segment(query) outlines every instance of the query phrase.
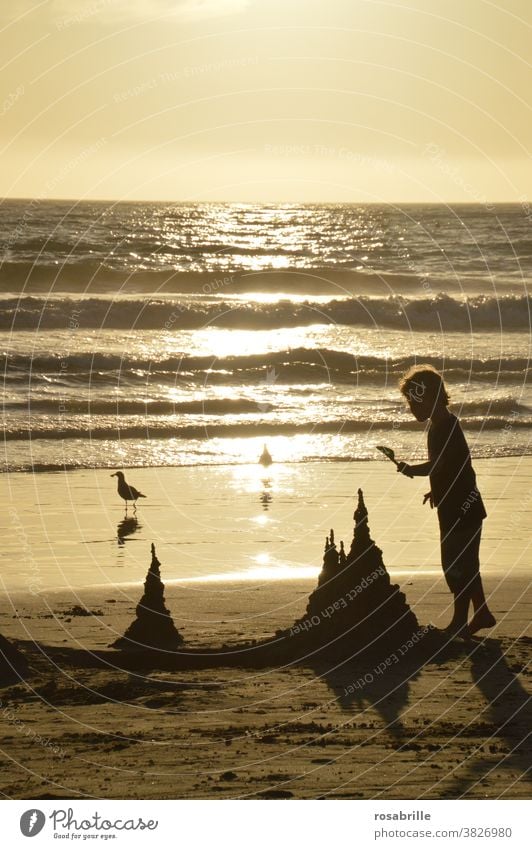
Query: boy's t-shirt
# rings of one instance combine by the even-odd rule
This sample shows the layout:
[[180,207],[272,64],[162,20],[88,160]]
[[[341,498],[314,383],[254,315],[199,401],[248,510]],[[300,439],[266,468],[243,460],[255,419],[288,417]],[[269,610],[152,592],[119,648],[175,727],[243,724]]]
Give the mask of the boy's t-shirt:
[[433,464],[430,474],[431,491],[442,528],[450,529],[458,522],[481,522],[487,515],[482,499],[476,484],[476,476],[472,466],[470,452],[458,418],[450,412],[449,416],[435,424],[431,423],[428,432],[428,449],[429,461]]

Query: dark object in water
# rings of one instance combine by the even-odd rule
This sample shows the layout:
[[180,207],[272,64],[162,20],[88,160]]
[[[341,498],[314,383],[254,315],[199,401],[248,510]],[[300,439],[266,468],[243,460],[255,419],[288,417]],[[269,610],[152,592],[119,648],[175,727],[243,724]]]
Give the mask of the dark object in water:
[[258,462],[264,466],[268,466],[272,464],[273,460],[269,451],[266,445],[264,445],[263,451]]

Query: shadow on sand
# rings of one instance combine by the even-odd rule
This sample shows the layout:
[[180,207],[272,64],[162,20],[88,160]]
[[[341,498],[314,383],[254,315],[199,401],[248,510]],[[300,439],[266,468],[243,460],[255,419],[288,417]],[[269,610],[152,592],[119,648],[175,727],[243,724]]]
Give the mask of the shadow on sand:
[[[527,655],[531,643],[524,638],[507,644],[513,659],[505,654],[503,645],[497,640],[454,641],[449,643],[439,631],[430,635],[430,646],[413,649],[398,663],[384,669],[382,657],[351,659],[326,657],[321,654],[288,657],[279,641],[193,650],[182,647],[171,652],[90,651],[65,647],[47,647],[28,642],[17,644],[29,662],[29,670],[18,675],[19,683],[37,674],[48,683],[39,686],[36,694],[52,706],[80,703],[91,704],[111,702],[180,711],[182,690],[200,687],[197,681],[156,680],[151,675],[163,670],[177,672],[223,668],[308,670],[327,685],[349,722],[349,716],[374,739],[384,733],[388,735],[388,746],[398,751],[419,751],[419,767],[427,760],[437,763],[437,750],[454,744],[462,758],[454,772],[427,786],[428,798],[458,798],[483,795],[484,786],[490,785],[490,773],[505,771],[504,792],[512,799],[514,785],[525,778],[532,766],[532,749],[530,744],[531,712],[530,698],[516,675],[523,669],[516,659]],[[422,722],[412,694],[411,684],[435,667],[450,663],[470,670],[472,681],[483,698],[472,721],[465,723],[442,707],[441,716]],[[92,676],[79,678],[80,670],[99,669],[112,673],[114,680],[103,685],[91,684]],[[76,668],[76,685],[62,686],[60,670]],[[382,722],[367,722],[363,715],[368,710]],[[218,685],[204,682],[201,688],[217,690]],[[5,687],[14,682],[11,676],[0,684]]]
[[[476,644],[468,653],[471,664],[471,679],[484,698],[486,706],[476,719],[481,720],[484,733],[482,741],[461,776],[455,778],[447,794],[452,798],[457,798],[470,792],[476,784],[489,781],[490,772],[503,770],[510,773],[507,780],[508,796],[512,797],[512,776],[516,781],[530,774],[532,767],[532,699],[515,673],[523,672],[527,664],[518,662],[509,667],[501,641],[487,638]],[[514,641],[512,645],[521,644],[524,649],[523,656],[529,655],[532,640],[526,636]],[[491,754],[490,758],[485,757],[486,750]]]

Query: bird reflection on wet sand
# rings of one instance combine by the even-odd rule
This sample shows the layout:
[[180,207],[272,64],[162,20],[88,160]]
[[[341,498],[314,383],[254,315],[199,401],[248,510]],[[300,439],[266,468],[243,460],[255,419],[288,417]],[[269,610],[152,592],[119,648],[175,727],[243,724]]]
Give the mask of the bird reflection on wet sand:
[[123,519],[117,524],[117,539],[119,548],[125,546],[126,538],[132,535],[142,528],[142,527],[135,515],[128,517],[127,512]]

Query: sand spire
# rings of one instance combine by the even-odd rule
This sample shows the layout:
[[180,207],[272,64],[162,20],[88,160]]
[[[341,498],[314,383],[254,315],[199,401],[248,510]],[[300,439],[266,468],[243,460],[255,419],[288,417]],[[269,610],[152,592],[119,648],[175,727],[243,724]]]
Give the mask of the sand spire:
[[164,594],[164,586],[160,574],[160,563],[156,555],[154,543],[151,547],[152,560],[145,581],[143,595],[136,609],[136,618],[131,624],[124,635],[112,644],[116,648],[139,651],[143,649],[160,649],[171,650],[182,644],[183,638],[176,628],[165,603]]

